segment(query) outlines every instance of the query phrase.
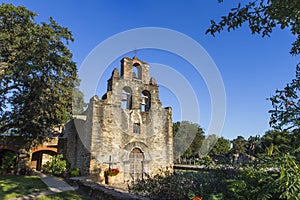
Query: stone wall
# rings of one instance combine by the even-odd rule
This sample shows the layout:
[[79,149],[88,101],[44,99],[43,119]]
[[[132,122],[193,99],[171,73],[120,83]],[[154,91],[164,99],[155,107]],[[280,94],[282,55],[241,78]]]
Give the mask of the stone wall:
[[70,168],[79,168],[82,175],[89,175],[90,171],[90,167],[89,169],[91,155],[89,150],[87,148],[89,147],[82,141],[86,141],[84,135],[78,133],[82,133],[85,129],[85,121],[81,119],[73,119],[66,124],[64,132],[64,136],[62,139],[64,140],[63,151],[64,156],[71,165]]
[[40,156],[38,161],[40,166],[50,160],[52,155],[56,154],[58,151],[58,144],[59,138],[57,137],[51,137],[47,138],[44,142],[39,145],[30,148],[24,146],[24,137],[20,136],[6,135],[0,135],[0,149],[2,149],[12,151],[18,153],[18,157],[16,165],[16,172],[22,174],[26,172],[24,171],[31,171],[28,169],[36,169],[37,165],[37,159],[33,160],[33,154],[36,153],[40,153],[41,156]]
[[118,191],[111,187],[109,188],[99,184],[82,180],[79,180],[71,179],[67,182],[72,185],[77,187],[78,188],[78,192],[82,194],[83,196],[87,196],[95,200],[101,200],[105,199],[110,200],[147,200],[147,198],[142,197],[124,192]]
[[[154,78],[150,79],[149,65],[136,58],[126,58],[122,59],[121,70],[121,77],[117,69],[114,70],[111,77],[108,81],[107,93],[100,99],[96,96],[92,97],[89,103],[87,110],[80,116],[76,116],[75,119],[65,126],[64,136],[67,140],[65,150],[65,155],[72,167],[80,168],[82,174],[96,176],[100,182],[105,180],[103,172],[109,168],[118,168],[120,172],[116,177],[116,182],[124,182],[132,179],[132,173],[136,173],[136,171],[142,169],[139,173],[151,175],[167,168],[172,170],[173,162],[173,144],[172,121],[172,108],[163,108],[159,98],[158,87]],[[128,101],[131,105],[126,109],[121,107],[123,95],[122,91],[124,87],[129,87],[131,93],[128,97]],[[141,77],[142,81],[138,81],[132,77],[132,65],[136,65],[141,66]],[[142,110],[142,105],[144,101],[141,95],[146,90],[150,96],[145,100],[149,101],[148,110]],[[142,157],[140,161],[135,161],[134,149],[138,149],[139,153]]]

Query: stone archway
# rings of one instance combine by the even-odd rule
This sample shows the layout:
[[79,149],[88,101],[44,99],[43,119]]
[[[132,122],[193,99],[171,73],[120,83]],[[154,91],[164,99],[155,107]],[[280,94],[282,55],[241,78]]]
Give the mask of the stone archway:
[[52,156],[57,154],[57,152],[50,150],[40,150],[38,151],[34,151],[36,152],[32,153],[31,164],[31,168],[37,170],[37,171],[41,171],[42,169],[42,167],[48,160],[49,162]]
[[130,152],[129,157],[129,172],[130,176],[133,181],[138,180],[143,178],[144,168],[143,164],[144,160],[144,155],[142,151],[138,148],[135,148]]

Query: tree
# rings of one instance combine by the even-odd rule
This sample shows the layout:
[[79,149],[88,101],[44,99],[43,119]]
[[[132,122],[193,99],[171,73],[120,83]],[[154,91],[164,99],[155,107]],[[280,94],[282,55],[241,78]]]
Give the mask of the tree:
[[229,153],[230,149],[230,141],[224,138],[225,137],[221,137],[219,138],[218,138],[216,143],[210,152],[211,155],[218,155],[216,154],[227,155]]
[[215,145],[218,139],[217,136],[218,135],[212,134],[209,135],[207,135],[203,141],[199,150],[199,157],[201,157],[201,159],[204,155],[205,156],[210,153],[213,148]]
[[266,153],[269,155],[274,155],[277,151],[277,155],[279,153],[284,153],[292,150],[291,147],[291,136],[289,132],[276,130],[269,130],[262,136],[261,140],[261,144],[264,151]]
[[[189,158],[198,155],[200,149],[203,141],[204,139],[204,132],[203,130],[198,124],[186,121],[181,121],[183,122],[177,122],[173,124],[174,143],[174,149],[180,149],[183,140],[184,141],[192,141],[188,148],[187,148],[182,156],[182,157]],[[179,137],[175,136],[179,135]]]
[[72,54],[67,47],[68,42],[73,40],[71,32],[66,28],[59,25],[50,17],[49,22],[43,22],[39,25],[35,20],[36,13],[28,10],[22,6],[16,7],[10,4],[1,4],[0,9],[0,104],[0,133],[14,130],[15,134],[22,135],[26,141],[34,141],[42,140],[44,135],[52,131],[53,128],[59,126],[65,122],[70,118],[72,106],[72,93],[76,78],[77,80],[76,66],[72,59]]
[[248,138],[248,142],[249,146],[248,151],[249,155],[259,156],[258,155],[259,153],[263,153],[262,141],[261,140],[260,136],[256,135],[257,136],[251,136]]
[[[273,29],[279,26],[282,29],[289,29],[291,34],[296,38],[289,53],[293,55],[300,55],[300,0],[253,0],[244,5],[239,4],[236,8],[231,9],[227,16],[223,16],[221,20],[217,23],[212,20],[211,25],[206,32],[215,36],[215,33],[220,32],[226,28],[230,31],[240,27],[244,24],[248,24],[252,34],[261,34],[263,37],[268,36],[272,33]],[[299,96],[300,86],[300,62],[296,67],[296,78],[282,90],[277,90],[275,95],[270,98],[272,103],[273,109],[269,111],[271,114],[270,125],[274,128],[281,130],[288,130],[293,133],[299,132],[300,118],[300,100]],[[221,3],[223,0],[219,0]]]
[[275,95],[272,97],[270,99],[272,103],[273,109],[268,112],[272,114],[271,115],[270,125],[277,129],[284,130],[288,130],[299,129],[300,127],[300,71],[300,65],[298,65],[296,69],[296,78],[292,80],[292,82],[288,84],[287,85],[283,90],[277,90]]
[[84,93],[79,89],[80,81],[79,79],[75,81],[75,86],[76,86],[73,91],[72,106],[72,114],[76,115],[77,114],[82,114],[84,111],[87,105],[88,104],[84,102]]
[[[300,13],[300,4],[299,0],[285,0],[287,1],[279,0],[253,0],[243,6],[239,3],[237,7],[232,9],[227,16],[222,16],[222,20],[217,23],[213,20],[211,20],[211,26],[207,29],[206,33],[210,33],[214,36],[217,32],[221,32],[226,26],[228,31],[234,30],[240,27],[245,23],[247,23],[253,35],[254,34],[261,34],[262,37],[269,36],[275,27],[280,26],[281,29],[289,28],[292,35],[296,35],[296,39],[292,45],[290,53],[293,55],[300,54],[300,35],[299,37],[300,29],[300,19],[299,21]],[[219,0],[220,3],[224,0]]]
[[237,138],[232,140],[233,147],[232,149],[234,153],[246,153],[248,148],[247,145],[248,147],[248,143],[243,136],[237,136]]

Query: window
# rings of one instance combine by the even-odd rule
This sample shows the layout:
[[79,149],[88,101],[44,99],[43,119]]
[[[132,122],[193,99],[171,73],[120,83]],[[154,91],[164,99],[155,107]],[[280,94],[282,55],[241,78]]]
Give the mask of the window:
[[135,63],[132,67],[132,75],[133,79],[137,79],[141,80],[142,79],[141,66],[140,65],[136,63],[136,65]]
[[140,134],[140,123],[134,123],[133,126],[133,133],[138,134]]
[[143,91],[141,95],[141,102],[142,100],[141,105],[141,111],[144,112],[148,112],[150,109],[150,101],[151,103],[150,94],[148,91]]
[[132,96],[131,89],[128,87],[124,87],[122,91],[121,98],[121,108],[124,109],[131,109],[132,107]]

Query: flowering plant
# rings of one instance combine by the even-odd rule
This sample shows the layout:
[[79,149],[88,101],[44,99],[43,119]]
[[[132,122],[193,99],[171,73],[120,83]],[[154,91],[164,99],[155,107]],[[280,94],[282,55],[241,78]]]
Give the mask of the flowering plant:
[[203,198],[201,197],[193,197],[192,200],[203,200]]
[[105,176],[115,176],[119,173],[119,169],[117,168],[109,168],[105,170]]

